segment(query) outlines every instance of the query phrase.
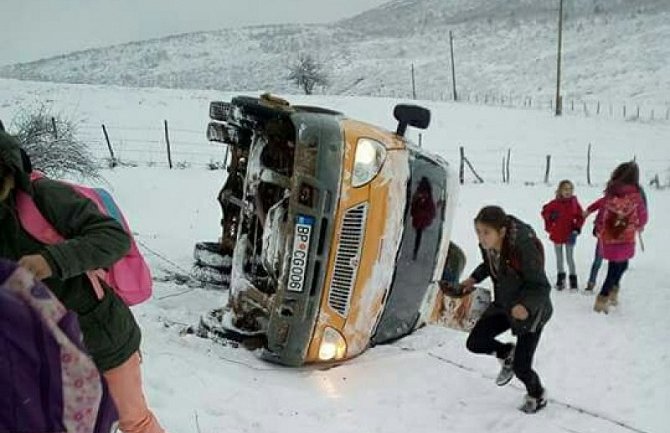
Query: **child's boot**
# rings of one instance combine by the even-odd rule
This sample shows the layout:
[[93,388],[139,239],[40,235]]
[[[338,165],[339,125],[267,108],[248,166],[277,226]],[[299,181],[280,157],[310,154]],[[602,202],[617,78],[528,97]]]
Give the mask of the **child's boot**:
[[532,397],[528,394],[525,396],[521,406],[518,409],[527,414],[532,414],[537,412],[543,408],[547,405],[547,400],[546,391],[543,391],[539,397]]
[[577,275],[570,275],[569,278],[570,289],[573,291],[577,291],[578,289],[578,284]]
[[594,311],[597,312],[602,312],[606,314],[608,314],[608,296],[601,295],[599,294],[596,298],[594,306]]
[[560,272],[557,276],[556,289],[559,290],[559,291],[564,289],[565,287],[566,273],[564,272]]
[[514,367],[515,345],[512,345],[508,354],[504,359],[499,359],[501,365],[501,369],[496,379],[496,384],[499,386],[504,386],[511,381],[514,376]]
[[619,286],[614,286],[611,290],[608,299],[610,305],[613,306],[617,306],[618,304],[618,300]]

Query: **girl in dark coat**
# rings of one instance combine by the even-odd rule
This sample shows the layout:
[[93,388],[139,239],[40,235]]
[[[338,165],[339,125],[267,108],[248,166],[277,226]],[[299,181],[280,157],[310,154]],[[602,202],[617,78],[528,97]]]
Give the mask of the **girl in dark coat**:
[[[489,277],[494,281],[494,301],[473,328],[467,340],[467,347],[471,352],[496,356],[503,365],[496,382],[500,386],[507,384],[515,374],[525,385],[527,393],[520,409],[527,413],[533,413],[545,406],[547,401],[544,388],[539,377],[532,367],[533,358],[544,326],[551,317],[553,310],[549,295],[551,288],[545,272],[542,245],[531,227],[513,216],[508,216],[500,207],[490,206],[482,209],[475,219],[475,225],[483,261],[459,287],[465,293],[472,291],[475,285]],[[510,329],[517,338],[517,344],[499,342],[495,337]]]

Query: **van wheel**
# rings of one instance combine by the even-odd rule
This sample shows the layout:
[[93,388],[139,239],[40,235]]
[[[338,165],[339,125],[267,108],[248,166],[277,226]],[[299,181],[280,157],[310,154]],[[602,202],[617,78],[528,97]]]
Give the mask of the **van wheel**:
[[224,290],[229,288],[232,269],[232,256],[222,254],[220,243],[212,242],[198,242],[194,248],[194,264],[191,273],[191,277],[200,282],[206,287],[210,287]]

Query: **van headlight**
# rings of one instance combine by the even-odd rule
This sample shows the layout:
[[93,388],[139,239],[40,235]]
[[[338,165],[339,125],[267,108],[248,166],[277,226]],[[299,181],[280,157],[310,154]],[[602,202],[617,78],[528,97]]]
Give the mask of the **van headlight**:
[[353,187],[361,187],[373,180],[378,174],[386,158],[386,149],[383,144],[375,140],[368,138],[360,138],[357,143],[352,180]]
[[319,359],[322,361],[329,361],[342,359],[345,356],[347,347],[344,339],[338,331],[327,326],[324,331],[319,350]]

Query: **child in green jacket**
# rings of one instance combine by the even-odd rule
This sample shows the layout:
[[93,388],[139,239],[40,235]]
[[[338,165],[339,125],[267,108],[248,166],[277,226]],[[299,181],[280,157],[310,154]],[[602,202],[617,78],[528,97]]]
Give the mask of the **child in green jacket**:
[[[94,203],[79,195],[66,184],[45,178],[32,182],[25,169],[26,161],[22,157],[18,141],[0,129],[0,257],[15,261],[45,283],[66,307],[77,314],[87,350],[107,380],[111,395],[118,409],[121,430],[126,433],[160,433],[164,431],[148,408],[142,391],[139,353],[141,333],[130,309],[109,287],[104,287],[104,296],[99,300],[86,274],[87,271],[108,267],[124,256],[130,247],[130,237],[114,219],[100,213]],[[66,240],[57,245],[45,245],[32,238],[22,227],[16,213],[16,193],[19,189],[31,195],[43,215]]]

